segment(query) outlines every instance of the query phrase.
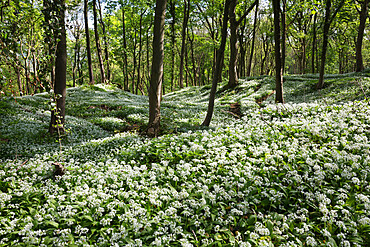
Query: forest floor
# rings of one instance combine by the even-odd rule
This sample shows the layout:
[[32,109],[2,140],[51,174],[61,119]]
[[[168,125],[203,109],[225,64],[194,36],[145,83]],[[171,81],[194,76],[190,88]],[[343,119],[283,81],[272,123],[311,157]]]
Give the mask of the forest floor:
[[[227,91],[218,90],[213,119],[209,128],[200,126],[206,114],[210,86],[190,87],[165,95],[161,105],[162,132],[160,137],[151,139],[141,135],[148,120],[148,97],[134,95],[106,85],[83,86],[67,89],[66,118],[66,132],[52,137],[47,132],[50,119],[50,97],[48,93],[12,98],[0,98],[0,246],[115,246],[259,246],[369,246],[370,236],[370,70],[365,72],[325,76],[326,87],[318,92],[315,88],[319,75],[285,75],[284,84],[285,104],[274,105],[274,78],[265,76],[242,79],[238,87]],[[54,174],[56,162],[65,168],[65,174],[59,176]],[[236,102],[240,106],[241,116],[233,110]]]

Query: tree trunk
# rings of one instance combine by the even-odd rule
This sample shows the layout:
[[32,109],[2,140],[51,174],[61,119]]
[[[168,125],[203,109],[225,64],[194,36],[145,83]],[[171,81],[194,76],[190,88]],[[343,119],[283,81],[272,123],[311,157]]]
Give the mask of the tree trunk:
[[273,0],[274,25],[274,29],[275,51],[275,71],[276,89],[276,93],[275,102],[278,103],[284,103],[283,94],[283,78],[282,61],[280,49],[281,45],[280,36],[280,17],[279,19],[280,11],[280,0]]
[[189,33],[188,36],[188,37],[190,45],[190,50],[192,66],[193,76],[192,82],[192,86],[195,86],[197,82],[197,78],[196,65],[197,64],[195,59],[194,50],[194,42],[195,36],[194,38],[194,33],[192,30],[191,34],[192,36],[191,38]]
[[64,131],[65,115],[66,86],[66,68],[67,58],[66,41],[65,16],[65,0],[58,0],[54,2],[58,6],[57,10],[58,26],[58,32],[59,34],[56,53],[55,64],[55,78],[54,91],[56,102],[56,109],[52,110],[51,116],[51,120],[49,128],[49,132],[52,134],[58,131]]
[[23,94],[22,81],[21,76],[20,67],[17,63],[15,66],[17,76],[17,80],[19,91],[20,96],[23,96]]
[[149,119],[148,128],[147,132],[149,136],[156,136],[159,134],[160,126],[160,106],[162,86],[163,76],[163,70],[164,48],[164,35],[165,13],[166,8],[167,0],[156,0],[155,15],[154,23],[153,40],[153,53],[151,75],[149,94]]
[[[73,66],[72,70],[73,80],[73,87],[77,86],[76,85],[76,76],[78,68],[78,57],[79,35],[80,34],[76,33],[75,38],[74,55]],[[78,31],[75,30],[77,33],[79,30]]]
[[312,58],[311,64],[312,62],[312,73],[314,74],[316,72],[315,67],[315,56],[316,52],[315,54],[316,48],[316,25],[317,15],[317,11],[314,15],[313,26],[313,32],[312,49],[312,56],[311,60]]
[[356,46],[356,71],[359,72],[364,70],[363,60],[362,53],[362,46],[364,33],[366,21],[368,13],[368,10],[369,0],[363,0],[360,15],[360,20],[359,29],[357,37]]
[[237,62],[238,53],[237,38],[237,33],[238,25],[237,23],[235,9],[236,11],[237,0],[231,0],[230,2],[229,11],[230,33],[230,48],[229,69],[229,79],[227,87],[230,88],[234,88],[238,83]]
[[101,78],[101,83],[103,83],[103,85],[106,81],[104,65],[102,57],[102,53],[100,43],[100,41],[98,29],[98,21],[96,5],[96,0],[93,0],[93,7],[94,25],[94,30],[96,46],[99,63]]
[[326,54],[327,50],[328,40],[330,25],[331,0],[326,0],[325,15],[324,28],[323,37],[323,41],[321,58],[321,62],[319,80],[317,87],[318,89],[322,89],[324,86],[324,78],[325,68]]
[[252,45],[251,46],[250,56],[248,65],[247,76],[251,76],[252,61],[254,52],[255,41],[256,31],[257,24],[258,10],[258,2],[255,9],[254,23],[253,28],[253,29]]
[[268,38],[266,34],[266,38],[264,35],[262,38],[262,44],[264,53],[264,57],[262,54],[261,52],[261,69],[260,74],[263,75],[264,75],[264,66],[267,59],[269,47]]
[[202,126],[209,126],[211,121],[214,109],[214,103],[217,86],[218,83],[221,79],[222,70],[225,50],[227,35],[227,29],[229,17],[228,15],[228,11],[230,4],[230,0],[225,0],[224,7],[224,12],[222,28],[221,35],[221,41],[219,49],[217,50],[215,68],[213,72],[213,76],[212,85],[210,93],[209,102],[208,107],[207,114],[202,124]]
[[140,17],[139,26],[140,24],[139,31],[139,55],[138,59],[137,74],[137,81],[136,92],[134,93],[138,94],[138,90],[140,86],[141,82],[141,62],[142,44],[142,23],[143,15],[145,14],[146,10],[145,10],[141,13]]
[[286,0],[283,0],[281,20],[282,33],[281,46],[281,65],[282,75],[284,74],[285,70],[285,66],[286,48]]
[[245,24],[245,20],[242,22],[244,23],[242,27],[240,28],[240,32],[238,36],[239,42],[240,51],[239,52],[240,59],[239,60],[239,74],[241,77],[245,77],[246,76],[245,67],[246,51],[244,41],[244,34]]
[[135,94],[135,71],[137,60],[136,54],[137,40],[137,28],[135,27],[134,35],[133,40],[134,40],[133,43],[133,47],[132,51],[133,57],[133,61],[132,78],[132,93]]
[[181,48],[180,58],[179,77],[179,84],[180,88],[183,88],[183,80],[184,60],[185,55],[186,37],[186,33],[188,22],[190,11],[190,0],[184,0],[184,17],[182,25],[182,31],[181,35],[182,39]]
[[91,53],[90,42],[90,38],[88,22],[88,0],[84,0],[84,18],[85,24],[86,42],[86,49],[88,61],[89,80],[89,84],[93,84],[95,83],[94,80],[92,64]]
[[171,26],[171,79],[170,83],[171,91],[175,90],[174,89],[174,85],[175,69],[175,48],[176,36],[175,29],[176,17],[175,4],[174,0],[171,0],[170,3],[170,10],[172,19]]
[[258,0],[255,1],[243,15],[239,20],[236,20],[236,16],[235,12],[237,3],[239,1],[235,0],[230,0],[229,12],[230,24],[230,47],[229,68],[229,81],[227,87],[228,88],[232,88],[238,85],[237,61],[238,54],[237,39],[237,33],[238,27],[243,20],[249,13],[258,2]]
[[105,60],[107,71],[107,78],[109,84],[111,80],[111,74],[109,60],[108,44],[106,30],[104,20],[103,22],[102,7],[100,1],[101,0],[98,0],[99,8],[100,20],[100,24],[102,29],[104,45],[105,56]]
[[125,14],[124,7],[123,2],[121,7],[122,9],[122,22],[123,28],[122,26],[123,48],[123,67],[124,85],[124,89],[125,91],[129,91],[128,72],[128,68],[127,70],[128,65],[127,50],[126,34],[125,25]]

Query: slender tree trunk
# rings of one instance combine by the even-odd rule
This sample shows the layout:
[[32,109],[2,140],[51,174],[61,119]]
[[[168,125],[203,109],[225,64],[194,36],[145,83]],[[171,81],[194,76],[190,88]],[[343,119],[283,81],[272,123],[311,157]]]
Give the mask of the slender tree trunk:
[[84,18],[85,24],[86,42],[86,49],[88,61],[89,80],[89,84],[93,84],[95,83],[94,80],[92,64],[91,53],[90,42],[90,38],[88,22],[88,0],[84,0]]
[[78,57],[77,55],[79,38],[78,36],[74,36],[76,37],[75,43],[76,41],[74,48],[74,56],[72,72],[73,78],[73,87],[77,86],[76,85],[76,77],[78,64],[79,60],[78,62]]
[[23,94],[22,81],[21,76],[20,67],[17,63],[15,66],[17,76],[17,80],[19,91],[20,96],[23,96]]
[[313,32],[312,49],[312,56],[311,60],[312,58],[311,64],[312,62],[312,73],[314,74],[316,72],[315,67],[315,61],[316,41],[317,43],[316,38],[317,40],[316,33],[316,27],[317,13],[314,14],[313,27]]
[[171,0],[170,3],[170,10],[172,19],[171,26],[171,79],[170,83],[171,87],[171,91],[175,90],[174,89],[174,85],[175,69],[175,48],[176,36],[175,29],[176,17],[175,4],[174,0]]
[[184,64],[184,60],[186,47],[186,33],[188,22],[190,11],[190,0],[184,0],[184,17],[182,25],[182,31],[181,35],[182,39],[181,48],[180,58],[179,77],[179,84],[180,88],[183,88],[183,76]]
[[256,32],[258,12],[258,2],[255,9],[255,10],[254,22],[253,29],[252,45],[251,46],[250,56],[248,65],[247,76],[251,76],[252,61],[254,53],[255,40]]
[[286,0],[283,0],[282,10],[281,21],[282,32],[281,47],[281,64],[282,76],[285,72],[285,66],[286,48]]
[[147,133],[151,136],[158,136],[160,129],[160,106],[161,96],[163,77],[163,69],[164,47],[164,35],[165,13],[166,8],[167,0],[156,0],[155,15],[154,23],[153,52],[152,66],[151,75],[149,95],[149,120]]
[[190,38],[190,33],[188,36],[189,41],[190,45],[190,50],[192,66],[193,74],[192,86],[195,86],[197,82],[197,78],[196,65],[197,64],[195,60],[194,49],[194,42],[195,36],[194,38],[194,33],[192,30],[192,38]]
[[137,61],[136,53],[137,43],[137,30],[135,27],[134,35],[133,40],[134,38],[133,47],[133,52],[132,50],[133,56],[133,62],[132,79],[132,93],[135,94],[135,72]]
[[[264,53],[264,56],[261,54],[261,68],[260,74],[263,75],[264,75],[264,66],[267,59],[269,47],[268,39],[267,34],[265,38],[263,35],[262,42],[263,40],[262,44]],[[263,56],[263,59],[262,57]]]
[[98,28],[98,19],[96,5],[96,0],[93,0],[93,7],[94,25],[94,29],[96,46],[99,63],[101,78],[101,83],[103,83],[103,85],[106,81],[104,65],[103,61],[99,35]]
[[275,102],[278,103],[284,103],[283,94],[283,77],[282,62],[280,48],[281,50],[280,31],[280,17],[279,19],[280,11],[280,0],[273,0],[274,25],[274,29],[275,51],[275,71],[276,89],[276,93]]
[[213,73],[212,87],[211,88],[208,107],[207,114],[202,124],[204,126],[209,126],[211,121],[214,109],[214,103],[217,87],[218,82],[221,80],[222,71],[224,56],[225,49],[227,36],[227,29],[229,17],[228,15],[228,11],[230,4],[230,0],[225,0],[224,7],[224,13],[222,26],[221,37],[221,41],[219,49],[217,50],[216,57],[215,69]]
[[49,132],[52,134],[57,131],[64,131],[65,115],[66,86],[66,70],[67,58],[66,41],[65,16],[65,0],[58,0],[54,2],[60,8],[57,8],[58,28],[59,37],[57,45],[56,55],[55,62],[55,79],[54,90],[56,101],[56,109],[53,110],[51,114],[51,120],[49,128]]
[[325,15],[324,28],[323,37],[323,41],[321,58],[321,62],[319,80],[317,87],[318,89],[322,89],[324,86],[324,76],[325,70],[326,54],[327,50],[328,40],[330,25],[331,5],[331,0],[326,0]]
[[127,66],[128,68],[127,48],[126,36],[125,21],[125,15],[124,6],[123,3],[121,7],[122,9],[122,28],[123,46],[123,67],[124,85],[124,89],[125,91],[129,91],[129,86],[128,71]]
[[138,88],[140,87],[141,79],[141,62],[142,44],[142,23],[143,15],[145,14],[146,10],[145,10],[141,13],[140,17],[139,26],[140,24],[139,31],[139,51],[138,58],[137,75],[137,81],[136,92],[134,93],[138,94]]
[[366,21],[368,13],[368,10],[369,0],[363,0],[360,15],[360,20],[359,29],[357,37],[356,46],[356,71],[359,72],[364,70],[363,60],[362,53],[362,46],[364,33]]
[[230,48],[229,69],[229,79],[227,87],[229,88],[233,88],[238,85],[237,61],[238,54],[237,37],[238,22],[237,24],[235,9],[236,11],[237,0],[231,0],[230,2],[229,11],[230,33]]
[[108,44],[107,37],[106,29],[105,24],[103,18],[102,11],[102,7],[100,1],[101,0],[98,0],[99,7],[99,11],[100,19],[99,17],[101,27],[102,29],[104,45],[105,61],[106,66],[107,70],[107,78],[109,84],[111,80],[111,74],[109,60]]
[[245,70],[246,48],[245,50],[244,38],[245,20],[242,22],[244,23],[242,27],[240,28],[240,32],[238,36],[239,42],[240,51],[239,52],[240,59],[239,60],[239,74],[241,77],[245,77],[246,75]]

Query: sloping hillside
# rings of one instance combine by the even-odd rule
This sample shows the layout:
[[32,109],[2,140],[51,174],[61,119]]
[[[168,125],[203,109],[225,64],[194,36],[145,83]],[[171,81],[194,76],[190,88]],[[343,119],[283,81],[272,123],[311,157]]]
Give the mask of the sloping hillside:
[[[58,138],[47,135],[50,116],[48,94],[0,100],[0,236],[0,246],[74,246],[261,246],[366,246],[370,241],[370,116],[370,80],[368,73],[326,76],[327,87],[319,92],[315,91],[316,75],[286,76],[285,95],[287,103],[283,105],[272,104],[274,83],[271,77],[248,78],[233,90],[218,92],[214,117],[210,129],[199,126],[205,116],[208,102],[209,86],[188,88],[163,96],[162,119],[163,135],[153,140],[137,134],[146,126],[148,112],[147,97],[130,94],[110,87],[100,85],[68,89],[67,102],[67,132]],[[240,102],[243,117],[239,119],[229,112],[230,103]],[[65,169],[65,175],[55,176],[53,163],[60,163]]]

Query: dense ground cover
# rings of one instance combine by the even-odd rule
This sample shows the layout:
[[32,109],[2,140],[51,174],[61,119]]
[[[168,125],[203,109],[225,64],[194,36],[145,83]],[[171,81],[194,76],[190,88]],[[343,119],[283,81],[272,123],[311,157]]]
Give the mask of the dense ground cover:
[[[314,90],[317,75],[286,76],[285,89],[288,103],[281,105],[271,104],[271,96],[260,105],[260,99],[273,93],[273,80],[269,77],[248,78],[235,90],[219,91],[216,104],[215,116],[210,129],[198,126],[205,116],[209,86],[188,88],[165,96],[162,107],[164,134],[156,139],[149,139],[138,134],[147,120],[147,98],[130,94],[104,86],[73,88],[68,90],[67,114],[68,132],[61,137],[62,153],[57,138],[47,136],[49,95],[44,94],[0,101],[0,155],[1,159],[0,182],[0,246],[22,245],[29,246],[150,246],[367,246],[370,242],[370,106],[366,96],[370,95],[370,81],[366,74],[327,76],[328,86],[319,93]],[[244,116],[238,120],[228,113],[229,103],[241,102]],[[53,177],[53,162],[61,162],[66,168],[66,175]]]

